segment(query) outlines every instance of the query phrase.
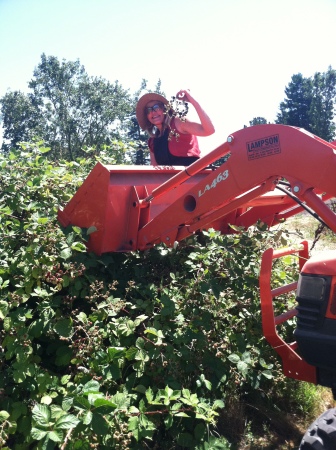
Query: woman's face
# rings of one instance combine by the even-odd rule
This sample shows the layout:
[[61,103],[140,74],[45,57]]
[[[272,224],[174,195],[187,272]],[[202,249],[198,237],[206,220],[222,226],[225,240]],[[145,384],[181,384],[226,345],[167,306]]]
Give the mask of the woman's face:
[[151,101],[146,104],[145,110],[147,117],[150,123],[154,125],[158,128],[161,129],[165,117],[164,112],[164,106],[161,102],[157,101]]

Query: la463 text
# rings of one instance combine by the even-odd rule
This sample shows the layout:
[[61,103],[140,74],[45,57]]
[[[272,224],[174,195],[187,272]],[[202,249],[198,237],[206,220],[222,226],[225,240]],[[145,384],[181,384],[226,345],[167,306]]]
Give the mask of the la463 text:
[[212,181],[211,185],[209,184],[206,185],[203,191],[201,190],[200,189],[198,194],[199,196],[200,197],[206,193],[206,192],[211,190],[212,189],[216,188],[217,185],[221,182],[227,179],[229,175],[229,171],[227,170],[226,170],[223,172],[218,174],[218,176]]

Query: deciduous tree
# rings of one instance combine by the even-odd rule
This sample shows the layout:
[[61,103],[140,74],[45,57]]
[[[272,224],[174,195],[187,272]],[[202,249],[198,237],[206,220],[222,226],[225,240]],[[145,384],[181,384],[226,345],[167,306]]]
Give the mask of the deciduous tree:
[[263,124],[267,124],[267,120],[263,117],[257,116],[259,117],[255,117],[250,121],[249,122],[250,126],[258,125]]
[[57,57],[42,54],[40,63],[34,71],[32,80],[27,84],[31,90],[29,94],[8,93],[1,100],[5,142],[6,147],[15,146],[20,140],[30,138],[35,135],[44,140],[52,149],[51,155],[55,158],[64,157],[71,160],[82,154],[84,146],[96,146],[98,151],[110,143],[112,139],[119,136],[120,124],[130,112],[132,107],[129,94],[117,81],[113,84],[100,77],[90,77],[79,61],[59,61]]
[[7,92],[0,100],[2,123],[4,131],[3,136],[5,141],[2,146],[2,150],[7,151],[10,146],[16,147],[19,142],[32,140],[35,135],[42,135],[45,124],[44,123],[44,118],[40,115],[38,110],[33,104],[30,96],[20,91],[13,91],[11,92]]

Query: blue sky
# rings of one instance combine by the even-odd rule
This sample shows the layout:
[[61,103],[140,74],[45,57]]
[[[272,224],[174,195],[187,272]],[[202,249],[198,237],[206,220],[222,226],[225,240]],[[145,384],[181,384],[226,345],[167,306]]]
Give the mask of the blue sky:
[[263,116],[269,121],[275,120],[279,105],[285,96],[284,90],[293,75],[300,72],[305,76],[311,76],[316,72],[326,72],[331,65],[336,70],[336,0],[171,0],[167,2],[148,0],[0,0],[0,98],[9,90],[28,91],[27,85],[43,53],[67,60],[80,60],[89,75],[102,77],[112,82],[117,80],[132,93],[139,88],[142,78],[146,78],[153,89],[159,77],[167,97],[174,95],[180,88],[189,88],[212,118],[216,128],[215,135],[201,140],[201,146],[206,151],[222,143],[230,133],[241,128],[256,116]]

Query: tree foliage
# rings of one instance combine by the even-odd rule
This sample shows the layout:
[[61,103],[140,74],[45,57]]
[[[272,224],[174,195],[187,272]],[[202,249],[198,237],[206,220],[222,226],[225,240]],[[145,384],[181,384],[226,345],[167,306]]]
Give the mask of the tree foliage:
[[326,73],[317,72],[313,77],[305,78],[301,73],[293,75],[291,81],[285,89],[286,98],[280,105],[276,123],[294,126],[301,127],[328,141],[333,140],[335,136],[335,125],[334,121],[336,88],[336,71],[330,67]]
[[44,121],[37,108],[34,107],[29,96],[19,91],[12,91],[14,92],[9,92],[0,100],[0,104],[2,109],[2,123],[4,131],[3,138],[4,136],[5,141],[2,146],[2,150],[7,150],[11,147],[17,147],[20,142],[30,141],[37,136],[43,134]]
[[[140,96],[148,90],[148,81],[143,79],[138,90],[132,95],[117,81],[113,84],[102,78],[89,76],[79,61],[59,61],[57,57],[42,54],[40,62],[33,72],[33,77],[28,84],[30,91],[26,94],[19,91],[9,91],[0,99],[1,115],[4,141],[1,150],[7,151],[18,146],[20,142],[29,142],[35,139],[42,140],[51,148],[48,158],[73,160],[85,154],[85,149],[93,147],[97,154],[116,139],[136,143],[137,148],[129,157],[134,164],[149,164],[149,153],[147,145],[147,136],[141,130],[135,117],[135,106]],[[280,104],[276,123],[301,127],[328,141],[335,139],[335,128],[334,115],[336,88],[336,71],[330,67],[326,73],[316,72],[313,77],[306,78],[300,73],[293,75],[290,82],[285,89],[286,98]],[[257,116],[250,121],[250,126],[267,123],[266,118]],[[165,95],[161,88],[160,78],[152,91]]]
[[315,73],[313,80],[313,91],[311,107],[310,111],[311,125],[313,133],[328,141],[334,140],[335,136],[336,125],[334,120],[336,101],[336,70],[329,69],[327,73]]
[[257,116],[259,117],[254,117],[250,122],[249,120],[249,125],[252,126],[263,124],[267,124],[267,120],[263,117]]
[[[145,253],[92,255],[86,251],[87,231],[74,226],[62,230],[56,220],[57,208],[69,200],[97,160],[91,157],[55,163],[46,158],[48,150],[42,143],[27,144],[0,157],[0,180],[2,195],[0,203],[0,319],[1,351],[0,408],[0,448],[6,450],[51,449],[124,449],[157,448],[230,449],[230,445],[223,434],[220,420],[233,397],[241,400],[256,392],[259,397],[267,391],[272,403],[277,403],[283,378],[277,358],[262,337],[258,291],[259,256],[266,240],[284,238],[281,234],[266,233],[263,228],[223,237],[213,230],[196,236],[174,249],[159,246]],[[291,266],[277,268],[274,281],[292,281]],[[116,149],[109,154],[101,154],[102,162],[115,162]]]
[[20,92],[9,92],[0,100],[3,118],[5,143],[3,149],[7,150],[21,141],[31,140],[32,137],[42,138],[51,149],[51,155],[55,158],[64,158],[71,160],[83,155],[83,148],[95,146],[99,150],[119,136],[120,123],[131,112],[130,96],[117,81],[113,84],[99,77],[90,77],[78,60],[73,62],[64,60],[60,62],[56,57],[42,54],[40,62],[34,72],[33,77],[28,85],[31,90],[27,95]]

